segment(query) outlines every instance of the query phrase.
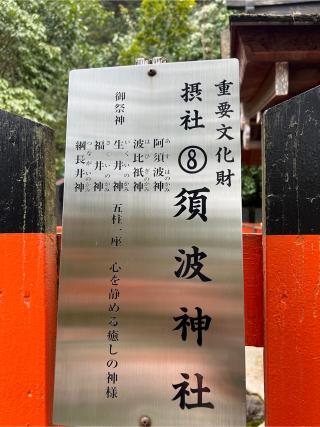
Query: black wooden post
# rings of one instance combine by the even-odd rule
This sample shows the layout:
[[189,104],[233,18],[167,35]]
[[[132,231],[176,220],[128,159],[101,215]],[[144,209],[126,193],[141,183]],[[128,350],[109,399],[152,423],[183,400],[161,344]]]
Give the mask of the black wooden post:
[[264,259],[265,295],[264,308],[266,426],[316,426],[320,425],[320,271],[320,86],[269,109],[264,115],[264,145],[263,149],[264,167]]
[[0,426],[34,425],[45,426],[51,425],[54,364],[55,333],[56,323],[56,285],[57,281],[56,260],[55,211],[54,209],[55,191],[55,178],[53,132],[50,128],[4,111],[0,111],[0,307]]

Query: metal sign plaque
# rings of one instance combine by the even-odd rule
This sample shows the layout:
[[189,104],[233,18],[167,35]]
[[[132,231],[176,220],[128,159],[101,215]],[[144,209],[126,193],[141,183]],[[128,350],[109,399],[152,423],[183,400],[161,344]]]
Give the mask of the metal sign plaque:
[[237,60],[225,60],[131,66],[72,71],[70,78],[68,116],[62,253],[59,304],[54,413],[54,423],[75,426],[136,426],[143,422],[148,426],[245,426],[245,380],[241,230],[241,190],[239,111],[239,76]]

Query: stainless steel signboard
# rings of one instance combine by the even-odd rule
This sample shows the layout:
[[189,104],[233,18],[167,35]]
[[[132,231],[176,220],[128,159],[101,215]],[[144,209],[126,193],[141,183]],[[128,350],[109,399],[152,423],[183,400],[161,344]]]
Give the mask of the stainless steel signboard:
[[245,386],[241,228],[239,109],[238,65],[235,59],[181,63],[145,65],[72,71],[70,77],[62,250],[55,392],[55,423],[67,425],[110,426],[137,426],[141,416],[149,416],[153,426],[245,426]]

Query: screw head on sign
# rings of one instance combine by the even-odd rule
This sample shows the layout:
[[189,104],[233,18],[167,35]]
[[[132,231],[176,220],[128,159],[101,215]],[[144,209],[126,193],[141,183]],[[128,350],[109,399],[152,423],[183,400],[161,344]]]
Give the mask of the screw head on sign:
[[139,425],[142,427],[151,427],[151,421],[150,417],[146,416],[141,416],[140,420],[139,421]]
[[152,77],[156,75],[157,73],[158,72],[154,69],[149,69],[148,74],[151,78]]

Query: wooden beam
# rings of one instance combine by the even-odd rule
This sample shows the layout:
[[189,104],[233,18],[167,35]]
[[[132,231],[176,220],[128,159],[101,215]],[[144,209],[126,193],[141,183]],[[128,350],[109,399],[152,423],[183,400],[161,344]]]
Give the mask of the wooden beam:
[[239,37],[237,46],[237,50],[235,54],[231,51],[231,56],[234,56],[239,59],[240,86],[240,93],[241,101],[247,101],[251,99],[255,92],[257,87],[259,87],[264,79],[266,78],[273,64],[259,63],[249,61],[250,56],[250,52],[247,46],[246,46]]
[[260,88],[256,93],[252,100],[243,104],[243,114],[246,119],[249,119],[255,116],[258,112],[263,110],[267,107],[274,104],[279,102],[285,98],[289,93],[289,68],[287,62],[279,62],[275,63],[271,72],[266,79]]
[[320,60],[320,23],[311,21],[307,23],[300,22],[295,25],[279,20],[278,24],[273,21],[269,22],[241,21],[231,21],[231,57],[239,58],[240,72],[241,101],[246,102],[252,98],[265,79],[271,68],[275,62],[288,62],[292,65],[296,66],[303,65],[310,68],[319,66]]
[[320,85],[320,66],[316,67],[302,67],[296,68],[293,66],[290,67],[289,91],[290,96],[293,96],[319,85]]
[[272,24],[268,25],[250,26],[243,26],[238,28],[240,39],[246,48],[247,62],[268,62],[285,61],[314,63],[318,63],[320,59],[320,37],[319,24],[311,25],[281,25],[280,21],[278,25]]
[[253,134],[255,129],[254,128],[258,126],[260,127],[260,124],[257,124],[257,123],[253,126],[251,125],[250,120],[248,120],[244,122],[243,127],[243,132],[242,136],[243,144],[243,149],[246,150],[250,150],[261,149],[261,139],[255,138]]

